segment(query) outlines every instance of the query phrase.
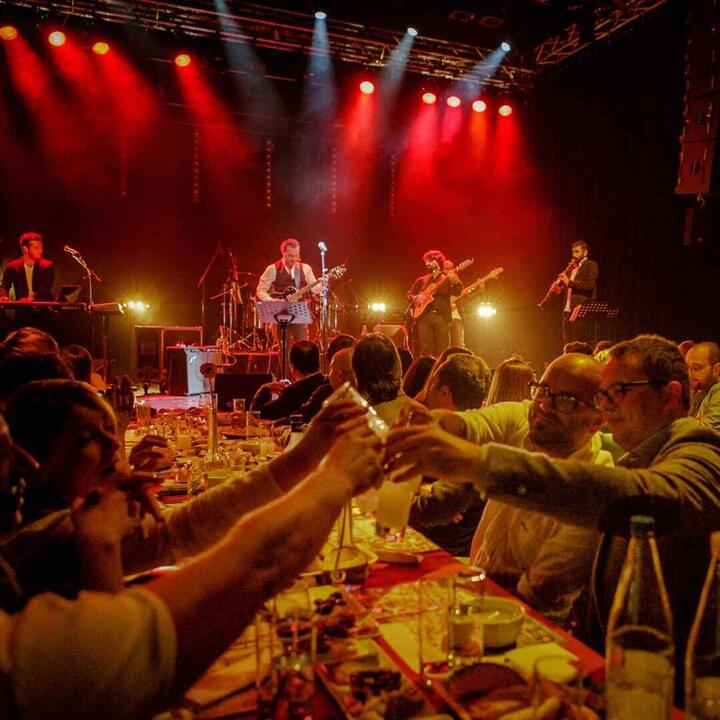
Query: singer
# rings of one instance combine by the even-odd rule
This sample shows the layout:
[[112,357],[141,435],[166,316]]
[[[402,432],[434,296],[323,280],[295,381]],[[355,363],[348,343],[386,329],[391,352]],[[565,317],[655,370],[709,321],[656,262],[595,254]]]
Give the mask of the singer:
[[[462,291],[462,284],[455,272],[451,271],[445,273],[443,269],[446,261],[444,254],[436,250],[429,250],[423,256],[423,262],[428,272],[415,280],[407,294],[408,301],[413,305],[417,296],[423,293],[432,293],[432,299],[416,322],[416,337],[419,354],[439,356],[448,346],[452,313],[450,301],[451,296],[459,296]],[[435,293],[435,283],[447,274],[447,282],[443,283]]]
[[52,291],[55,274],[53,262],[43,258],[43,240],[40,234],[32,232],[26,232],[20,236],[19,241],[22,257],[7,263],[0,287],[0,299],[8,299],[11,287],[14,291],[15,300],[20,302],[49,301],[53,299]]
[[[257,300],[265,301],[275,297],[283,297],[317,281],[312,270],[308,264],[301,262],[299,240],[292,238],[287,238],[280,243],[281,259],[267,266],[260,278],[256,291]],[[308,339],[308,330],[307,325],[299,324],[291,324],[287,327],[296,341]],[[321,284],[319,282],[310,292],[318,297],[321,292]]]

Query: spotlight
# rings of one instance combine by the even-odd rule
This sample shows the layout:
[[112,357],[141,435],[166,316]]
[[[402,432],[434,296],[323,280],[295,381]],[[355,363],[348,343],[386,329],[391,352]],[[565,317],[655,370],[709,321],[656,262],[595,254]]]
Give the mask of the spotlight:
[[507,104],[503,104],[503,105],[499,107],[498,112],[501,116],[505,117],[511,115],[513,111],[512,107],[511,106]]
[[453,95],[448,97],[446,102],[449,107],[456,108],[460,106],[461,102],[460,98],[457,96]]
[[437,97],[434,93],[430,92],[427,92],[422,95],[422,98],[423,102],[430,105],[436,103],[437,99]]
[[511,50],[511,46],[510,44],[506,42],[502,42],[500,46],[501,50],[507,53]]
[[418,34],[418,30],[414,27],[413,28],[412,26],[407,28],[407,34],[415,38]]
[[138,313],[142,313],[149,309],[150,305],[142,301],[130,300],[125,303],[125,307],[134,312]]
[[380,313],[384,313],[386,310],[386,303],[382,302],[373,302],[369,304],[369,309],[373,312]]
[[485,112],[487,108],[486,102],[478,99],[472,103],[472,108],[474,112],[480,113]]
[[17,38],[18,32],[16,28],[12,26],[7,25],[0,28],[0,38],[7,41],[13,40]]
[[321,20],[322,20],[326,19],[327,15],[324,11],[317,11],[314,15],[316,19]]
[[102,42],[96,42],[92,47],[93,52],[99,55],[104,55],[108,53],[110,49],[109,43]]
[[190,65],[192,61],[190,55],[184,53],[176,55],[174,61],[176,65],[181,68],[184,68]]
[[487,303],[481,303],[477,308],[477,312],[478,316],[485,318],[489,318],[496,315],[497,311],[495,307]]
[[59,31],[52,31],[48,37],[48,41],[51,45],[55,47],[59,47],[63,46],[66,42],[66,36],[63,32]]
[[373,93],[375,88],[374,84],[370,81],[365,80],[361,82],[359,86],[360,91],[364,94],[368,95]]

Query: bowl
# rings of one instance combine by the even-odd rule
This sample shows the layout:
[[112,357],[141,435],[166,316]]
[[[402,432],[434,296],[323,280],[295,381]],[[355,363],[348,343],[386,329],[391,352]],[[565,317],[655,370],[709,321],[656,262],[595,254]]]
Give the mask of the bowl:
[[446,684],[446,688],[449,694],[454,700],[461,701],[474,696],[483,696],[500,688],[505,688],[528,685],[526,681],[520,674],[508,667],[496,663],[480,662],[454,671]]
[[509,646],[515,643],[522,627],[525,617],[525,608],[516,601],[503,598],[486,596],[480,616],[484,631],[484,644],[486,648],[501,648]]

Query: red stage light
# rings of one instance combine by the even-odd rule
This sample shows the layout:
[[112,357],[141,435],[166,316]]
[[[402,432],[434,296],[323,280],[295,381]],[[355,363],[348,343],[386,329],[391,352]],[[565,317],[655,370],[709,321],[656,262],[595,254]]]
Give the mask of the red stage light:
[[99,55],[104,55],[108,53],[110,49],[109,43],[104,42],[96,42],[92,48],[93,52]]
[[362,81],[359,86],[360,91],[364,94],[368,95],[373,93],[375,88],[374,84],[370,81]]
[[63,46],[66,42],[66,36],[63,32],[59,31],[52,31],[48,37],[48,41],[51,45],[55,47],[59,47]]
[[3,26],[0,30],[0,36],[3,40],[7,40],[7,41],[16,39],[18,35],[18,32],[16,28],[12,26]]
[[452,95],[448,97],[446,102],[449,107],[456,108],[460,106],[461,102],[460,98],[457,96]]
[[503,104],[505,105],[500,106],[498,110],[498,113],[502,116],[506,117],[512,114],[513,110],[511,106],[507,104]]
[[177,66],[182,68],[186,67],[190,65],[192,61],[190,55],[183,53],[176,56],[174,61]]
[[473,111],[480,113],[485,112],[487,108],[487,104],[482,100],[475,100],[472,104]]
[[437,99],[437,97],[434,93],[430,92],[427,92],[423,94],[422,99],[424,103],[428,104],[432,104],[436,103]]

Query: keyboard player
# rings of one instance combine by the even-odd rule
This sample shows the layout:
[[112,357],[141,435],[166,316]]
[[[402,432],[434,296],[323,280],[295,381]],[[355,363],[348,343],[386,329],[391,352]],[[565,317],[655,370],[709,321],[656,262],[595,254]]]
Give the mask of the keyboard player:
[[[12,287],[16,301],[27,303],[38,301],[51,301],[55,272],[53,262],[43,258],[43,241],[40,233],[26,232],[20,236],[19,241],[22,256],[7,263],[0,287],[0,300],[7,300]],[[16,310],[15,321],[16,326],[30,325],[38,327],[47,325],[46,311],[33,311],[28,307],[28,311]]]

